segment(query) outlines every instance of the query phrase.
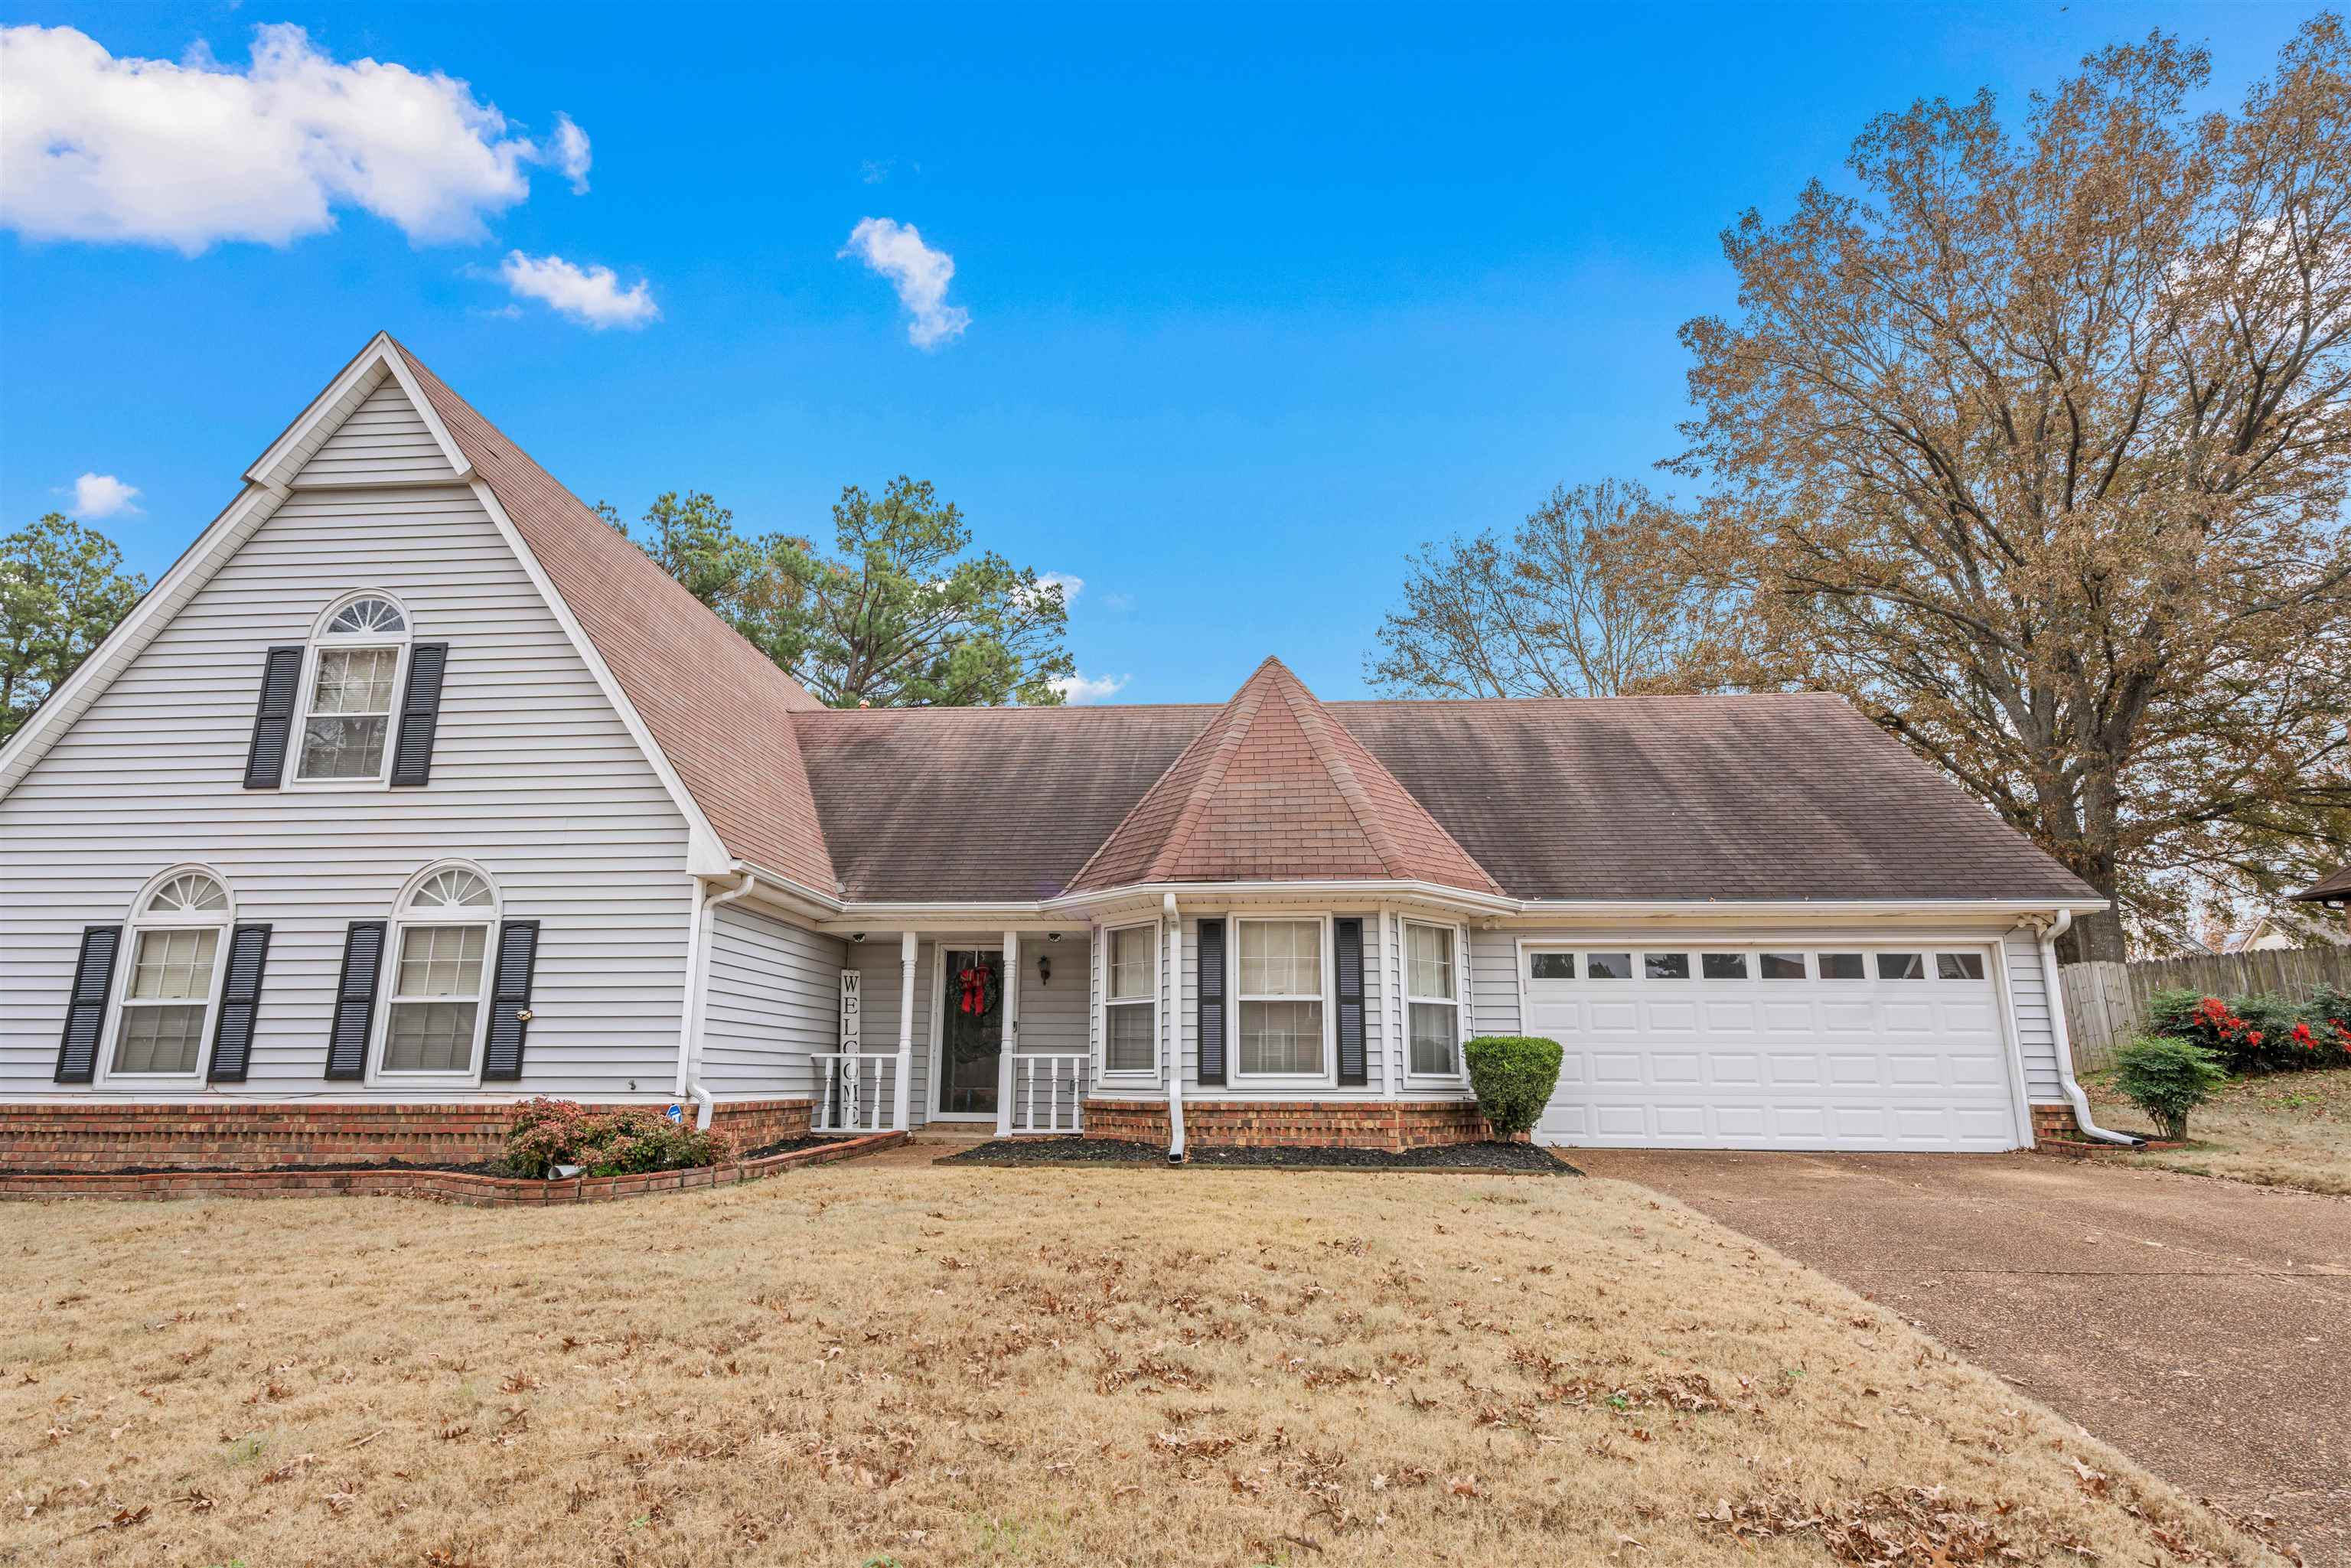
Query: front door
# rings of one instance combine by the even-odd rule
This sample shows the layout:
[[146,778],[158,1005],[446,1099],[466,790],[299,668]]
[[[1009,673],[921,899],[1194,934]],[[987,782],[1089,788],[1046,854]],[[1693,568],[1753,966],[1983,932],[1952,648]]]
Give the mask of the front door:
[[946,950],[942,966],[944,988],[940,1059],[933,1112],[941,1117],[995,1117],[998,1109],[999,1058],[1003,1040],[1002,955],[997,950]]

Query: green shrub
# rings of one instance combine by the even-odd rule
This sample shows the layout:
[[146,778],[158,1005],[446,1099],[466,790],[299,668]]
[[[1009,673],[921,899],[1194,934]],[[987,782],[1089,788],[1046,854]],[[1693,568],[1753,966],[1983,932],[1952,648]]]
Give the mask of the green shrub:
[[733,1155],[732,1142],[723,1134],[698,1131],[649,1108],[593,1109],[571,1101],[538,1097],[519,1107],[500,1164],[509,1174],[543,1179],[558,1166],[580,1166],[590,1176],[622,1175],[717,1165]]
[[1472,1088],[1481,1113],[1497,1137],[1513,1141],[1531,1131],[1551,1098],[1562,1065],[1562,1051],[1558,1041],[1540,1037],[1482,1037],[1468,1040],[1464,1047]]
[[2207,1099],[2229,1076],[2213,1052],[2194,1042],[2168,1036],[2149,1036],[2137,1039],[2115,1052],[2116,1083],[2124,1095],[2156,1120],[2161,1135],[2168,1139],[2185,1139],[2189,1113]]
[[2209,1045],[2212,1043],[2199,1033],[2198,1014],[2206,998],[2202,991],[2190,988],[2166,988],[2156,990],[2149,998],[2147,1012],[2147,1032],[2158,1036],[2202,1040]]

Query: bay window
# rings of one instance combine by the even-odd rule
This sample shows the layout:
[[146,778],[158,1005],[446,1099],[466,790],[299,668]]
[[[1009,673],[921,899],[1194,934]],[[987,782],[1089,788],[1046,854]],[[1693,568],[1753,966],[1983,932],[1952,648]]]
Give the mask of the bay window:
[[1408,1013],[1409,1054],[1408,1070],[1412,1075],[1458,1077],[1461,1071],[1459,1053],[1461,1033],[1458,933],[1456,928],[1405,922],[1405,989]]
[[1104,988],[1104,1071],[1113,1074],[1155,1074],[1158,1067],[1158,956],[1160,932],[1156,924],[1115,928],[1108,933],[1105,945],[1106,981]]
[[1237,922],[1238,967],[1236,1070],[1240,1076],[1322,1076],[1326,1072],[1324,924],[1319,917],[1272,919],[1241,919]]

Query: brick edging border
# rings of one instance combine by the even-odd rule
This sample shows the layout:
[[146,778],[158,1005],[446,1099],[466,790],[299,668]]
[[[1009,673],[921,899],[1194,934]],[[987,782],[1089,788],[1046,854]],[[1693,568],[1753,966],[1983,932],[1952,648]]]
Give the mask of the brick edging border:
[[741,1185],[796,1167],[848,1159],[905,1141],[906,1134],[894,1130],[715,1166],[643,1174],[546,1181],[427,1170],[320,1171],[288,1168],[275,1170],[127,1174],[0,1175],[0,1200],[37,1201],[165,1199],[199,1197],[278,1197],[354,1196],[416,1197],[473,1207],[538,1207],[619,1200],[653,1194]]

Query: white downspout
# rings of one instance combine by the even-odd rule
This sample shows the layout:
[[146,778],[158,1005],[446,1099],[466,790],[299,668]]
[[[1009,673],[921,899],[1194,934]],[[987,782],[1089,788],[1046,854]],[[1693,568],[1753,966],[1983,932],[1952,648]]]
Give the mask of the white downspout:
[[697,892],[690,912],[687,988],[681,1026],[677,1069],[674,1094],[680,1099],[691,1098],[697,1107],[695,1125],[700,1131],[709,1128],[715,1108],[715,1097],[694,1077],[706,994],[708,967],[705,952],[712,925],[710,911],[747,894],[756,882],[753,873],[747,870],[740,873],[741,880],[735,887],[702,890],[700,879],[696,879]]
[[1182,966],[1182,939],[1177,901],[1172,890],[1163,895],[1163,917],[1167,929],[1166,965],[1169,1067],[1167,1093],[1170,1128],[1169,1163],[1179,1164],[1186,1159],[1186,1137],[1183,1094],[1181,980]]
[[2059,910],[2053,923],[2041,928],[2039,946],[2062,1085],[2074,1109],[2077,1125],[2085,1134],[2102,1142],[2137,1147],[2143,1140],[2100,1127],[2093,1118],[2085,1093],[2076,1081],[2064,1004],[2064,995],[2054,944],[2070,927],[2074,920],[2071,909]]

